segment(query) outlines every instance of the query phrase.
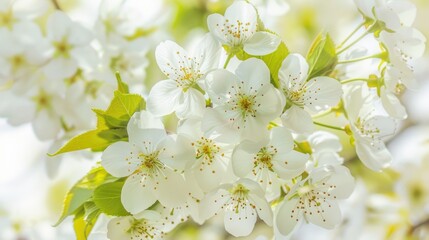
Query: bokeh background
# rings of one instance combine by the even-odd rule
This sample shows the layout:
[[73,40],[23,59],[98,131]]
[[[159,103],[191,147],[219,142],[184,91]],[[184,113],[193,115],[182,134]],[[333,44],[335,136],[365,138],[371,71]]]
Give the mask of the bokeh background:
[[[407,108],[409,117],[402,123],[397,135],[388,141],[388,146],[394,157],[392,167],[381,173],[371,172],[358,161],[346,135],[342,136],[344,147],[342,154],[357,181],[355,192],[350,199],[342,202],[344,221],[337,229],[329,231],[312,225],[302,226],[291,239],[340,239],[344,240],[363,239],[429,239],[429,48],[423,58],[413,61],[416,75],[420,85],[418,91],[407,91],[400,97]],[[50,158],[45,154],[50,151],[53,141],[39,141],[29,123],[17,127],[9,125],[5,119],[0,119],[0,240],[34,240],[74,239],[71,219],[67,220],[57,227],[52,227],[58,218],[61,211],[63,198],[70,187],[94,165],[97,156],[93,159],[88,159],[88,155],[66,155],[59,158]],[[253,2],[262,9],[261,15],[268,28],[280,34],[290,51],[305,54],[315,36],[322,31],[329,32],[337,43],[341,41],[361,20],[352,0],[258,0]],[[207,31],[206,17],[213,12],[222,12],[233,1],[229,0],[142,0],[141,17],[149,21],[159,21],[156,31],[149,37],[152,45],[166,39],[172,39],[185,46],[192,44],[195,37]],[[215,219],[202,227],[191,223],[186,223],[169,235],[171,239],[201,239],[208,240],[233,239],[223,232],[223,224]],[[98,17],[98,11],[101,0],[57,0],[58,5],[73,19],[92,29]],[[154,46],[147,54],[148,62],[145,77],[141,79],[141,85],[134,90],[144,94],[156,81],[163,79],[154,61]],[[418,12],[415,25],[425,36],[429,36],[429,0],[410,0],[417,6]],[[48,12],[37,21],[44,22],[48,13],[55,10],[51,1],[43,0],[17,0],[23,9],[32,9],[43,6]],[[253,234],[245,239],[272,239],[272,230],[262,224],[258,224]],[[90,239],[106,239],[104,225],[108,219],[101,218]],[[335,123],[335,116],[325,116],[323,121]],[[8,103],[9,99],[1,98],[0,107]],[[371,44],[365,40],[360,43],[364,48]]]

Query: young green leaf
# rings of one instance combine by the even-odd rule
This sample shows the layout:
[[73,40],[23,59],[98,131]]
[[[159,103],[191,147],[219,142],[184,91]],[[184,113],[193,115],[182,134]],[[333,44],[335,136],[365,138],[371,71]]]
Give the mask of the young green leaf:
[[118,180],[109,174],[102,167],[98,167],[93,169],[84,177],[77,182],[71,189],[67,194],[64,201],[63,208],[61,215],[55,226],[59,225],[67,216],[73,215],[84,209],[84,205],[93,195],[93,190],[102,184]]
[[94,202],[100,210],[104,213],[109,215],[120,216],[125,216],[130,215],[124,208],[121,201],[121,192],[124,182],[113,182],[111,183],[107,183],[100,186],[94,190],[94,194],[93,198]]
[[319,76],[325,76],[330,74],[334,69],[338,61],[336,53],[335,45],[331,38],[330,38],[329,34],[323,35],[324,34],[319,34],[314,41],[307,55],[307,60],[310,67],[308,75],[308,79],[310,79]]
[[117,81],[118,87],[118,91],[122,93],[129,93],[129,88],[127,84],[123,82],[119,72],[115,72],[115,76]]
[[75,216],[73,220],[73,227],[75,232],[76,240],[87,240],[89,235],[91,232],[97,220],[100,213],[99,212],[91,217],[92,218],[85,219],[85,210],[82,208]]

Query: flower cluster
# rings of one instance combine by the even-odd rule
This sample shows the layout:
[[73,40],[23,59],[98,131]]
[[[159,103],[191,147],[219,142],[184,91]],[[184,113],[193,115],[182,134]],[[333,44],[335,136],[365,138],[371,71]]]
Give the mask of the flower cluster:
[[[331,230],[342,221],[339,200],[348,198],[354,189],[354,179],[339,153],[343,147],[336,133],[345,133],[363,164],[371,170],[380,171],[391,164],[391,156],[384,141],[395,134],[399,120],[406,118],[406,113],[397,96],[406,88],[415,87],[410,60],[422,55],[426,40],[420,32],[411,26],[416,13],[414,6],[406,1],[379,0],[354,0],[364,21],[338,46],[328,34],[319,34],[305,57],[297,53],[291,53],[278,35],[265,27],[256,7],[247,1],[237,0],[222,14],[210,14],[207,19],[208,32],[192,48],[186,49],[173,41],[162,41],[155,49],[156,62],[164,77],[143,95],[130,94],[128,85],[137,90],[136,81],[144,77],[151,40],[147,35],[160,24],[155,13],[147,19],[139,19],[126,11],[135,7],[130,0],[115,4],[109,1],[102,5],[95,29],[95,35],[57,10],[48,17],[45,35],[32,20],[15,19],[11,9],[0,20],[6,21],[0,32],[0,43],[12,47],[0,48],[0,62],[7,67],[0,69],[0,80],[8,89],[4,96],[15,97],[14,105],[0,106],[0,113],[12,123],[32,122],[36,133],[42,139],[56,139],[62,128],[65,133],[89,128],[93,124],[84,113],[98,100],[106,98],[114,80],[114,72],[119,71],[125,81],[117,74],[118,88],[107,110],[93,109],[97,116],[97,129],[78,135],[63,146],[56,154],[85,149],[102,152],[100,165],[76,184],[68,195],[62,219],[71,214],[85,223],[90,230],[101,213],[114,216],[107,226],[107,238],[112,239],[161,239],[178,225],[190,219],[199,224],[204,224],[216,216],[223,218],[225,231],[236,237],[251,235],[258,218],[271,228],[278,239],[293,233],[300,223],[311,223]],[[353,48],[361,40],[368,37],[379,43],[377,52],[368,56]],[[349,68],[370,59],[378,69],[351,74]],[[336,125],[323,122],[326,115],[334,116]],[[29,109],[17,112],[15,104]],[[79,197],[77,188],[88,194]],[[78,195],[78,204],[72,201]]]
[[[0,3],[0,99],[0,116],[6,118],[12,126],[31,123],[37,138],[43,141],[53,141],[51,151],[79,132],[92,127],[95,122],[90,108],[104,108],[111,97],[115,83],[115,72],[120,70],[122,78],[134,88],[142,89],[141,79],[145,77],[145,69],[148,65],[147,54],[154,40],[153,33],[161,23],[159,18],[154,22],[157,12],[162,9],[162,1],[157,1],[158,8],[152,5],[153,15],[145,14],[145,18],[130,18],[131,14],[138,15],[134,9],[141,9],[138,5],[153,4],[148,1],[128,1],[122,5],[119,1],[105,1],[101,4],[95,26],[84,26],[81,22],[73,20],[62,11],[52,10],[48,4],[40,4],[34,9],[25,9],[27,1],[13,1],[5,0]],[[144,34],[137,34],[144,30],[148,31]],[[90,31],[90,27],[95,31]]]
[[[341,222],[341,215],[337,201],[348,197],[353,190],[354,180],[338,155],[341,145],[335,135],[321,131],[316,131],[313,116],[330,111],[333,107],[342,106],[342,111],[350,123],[342,129],[352,136],[359,156],[370,169],[379,170],[389,164],[390,158],[382,139],[394,133],[396,121],[388,116],[379,115],[373,106],[376,96],[363,85],[344,86],[338,79],[314,72],[314,61],[311,66],[304,57],[298,54],[290,54],[281,61],[276,77],[261,56],[275,54],[281,43],[280,37],[259,26],[257,12],[252,5],[244,1],[237,1],[227,9],[224,15],[214,14],[208,17],[209,31],[193,49],[186,50],[170,40],[162,43],[156,49],[156,61],[167,79],[160,81],[151,89],[147,99],[147,111],[137,113],[128,124],[128,142],[117,142],[107,147],[102,156],[102,166],[115,177],[126,177],[121,193],[121,201],[125,209],[134,215],[135,224],[109,228],[109,235],[113,239],[120,239],[113,236],[144,239],[150,228],[150,236],[161,238],[168,229],[158,224],[165,219],[159,217],[154,220],[140,216],[145,212],[161,206],[182,218],[189,217],[201,224],[217,214],[223,217],[226,231],[235,236],[246,236],[251,233],[258,218],[274,228],[279,235],[289,235],[298,223],[306,221],[331,229]],[[178,117],[177,132],[167,132],[159,118],[172,113]],[[235,55],[240,60],[235,69],[228,67],[229,62]],[[226,59],[222,69],[220,59]]]

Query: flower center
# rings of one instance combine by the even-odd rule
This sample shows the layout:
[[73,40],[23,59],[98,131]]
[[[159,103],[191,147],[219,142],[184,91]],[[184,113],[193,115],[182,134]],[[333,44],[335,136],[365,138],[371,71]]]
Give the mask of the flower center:
[[219,27],[222,34],[223,33],[225,37],[232,46],[236,46],[240,45],[244,42],[251,36],[255,33],[249,28],[251,23],[249,22],[243,22],[239,20],[236,20],[236,22],[232,22],[228,19],[227,18],[221,27],[218,23],[217,25],[218,29]]
[[151,225],[145,220],[135,220],[127,232],[133,237],[131,239],[137,238],[135,239],[154,239],[159,237],[163,235],[165,233],[164,232]]
[[15,20],[13,16],[13,12],[10,10],[6,11],[8,12],[0,12],[0,27],[3,26],[12,27],[12,25]]
[[233,100],[234,106],[233,104],[232,110],[238,110],[243,119],[247,118],[249,116],[256,117],[256,113],[257,111],[255,108],[256,103],[255,99],[256,95],[251,95],[251,96],[241,93],[237,93],[236,96],[236,100]]
[[273,165],[272,160],[274,156],[277,152],[277,149],[270,145],[269,149],[266,147],[261,148],[254,158],[254,167],[252,171],[255,176],[258,174],[258,170],[267,169],[271,171],[275,171],[273,169]]
[[68,39],[63,38],[63,40],[59,42],[54,42],[53,44],[56,50],[56,55],[59,56],[66,58],[68,58],[70,56],[69,53],[72,48],[72,45],[69,44],[67,40]]
[[[200,168],[200,171],[203,171],[204,167],[213,164],[215,159],[216,155],[220,154],[221,149],[213,140],[205,138],[206,137],[201,137],[200,139],[195,142],[191,143],[193,144],[191,145],[195,147],[196,154],[196,158],[201,160],[199,168]],[[224,156],[223,152],[220,156]]]
[[149,154],[140,153],[139,156],[142,162],[140,166],[140,170],[150,175],[155,174],[161,170],[164,166],[162,162],[161,163],[158,157],[160,152],[158,151],[156,151]]

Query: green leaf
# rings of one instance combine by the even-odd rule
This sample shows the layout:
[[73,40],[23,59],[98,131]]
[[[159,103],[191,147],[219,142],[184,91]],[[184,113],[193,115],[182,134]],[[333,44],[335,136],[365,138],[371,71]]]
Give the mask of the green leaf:
[[107,183],[100,186],[94,190],[94,194],[93,198],[94,202],[100,210],[104,213],[109,215],[120,216],[125,216],[130,215],[124,208],[121,201],[121,193],[124,182],[113,182],[111,183]]
[[56,224],[53,226],[58,226],[66,217],[71,215],[75,213],[77,210],[81,209],[82,204],[88,200],[92,195],[92,190],[80,188],[77,188],[73,187],[67,194],[65,200],[64,199],[63,209],[60,217]]
[[122,93],[129,93],[129,88],[127,84],[123,82],[119,72],[116,72],[115,74],[118,86],[118,91]]
[[110,105],[106,111],[105,110],[105,115],[119,119],[125,119],[129,120],[135,112],[139,111],[145,107],[145,102],[141,96],[137,94],[124,94],[119,91],[115,91],[114,93],[114,97]]
[[98,213],[94,215],[93,214],[91,218],[85,219],[85,210],[82,208],[75,216],[74,220],[73,221],[73,227],[75,232],[76,238],[76,240],[87,240],[89,235],[91,232],[97,220],[100,213],[101,212],[96,212]]
[[275,87],[279,87],[280,86],[279,82],[278,73],[282,63],[287,56],[289,55],[289,51],[284,42],[281,42],[277,49],[277,50],[270,54],[261,57],[261,59],[265,62],[268,67],[270,71],[271,79],[272,82]]
[[118,180],[106,172],[103,167],[98,167],[93,169],[84,177],[77,182],[71,189],[67,194],[64,201],[63,208],[60,218],[54,226],[59,225],[66,217],[71,215],[76,214],[84,208],[84,204],[93,196],[93,190],[102,184],[112,182]]
[[96,129],[81,134],[73,138],[69,141],[62,147],[56,152],[52,154],[47,154],[50,156],[55,156],[63,153],[81,150],[86,149],[90,149],[103,150],[112,143],[111,139],[106,139],[100,136],[100,134],[105,134],[106,131],[112,131],[110,130]]
[[[283,41],[279,44],[279,45],[277,49],[273,53],[263,56],[256,56],[250,55],[245,52],[241,48],[241,50],[235,53],[237,58],[244,61],[245,60],[254,57],[252,58],[257,58],[263,60],[264,62],[268,67],[270,71],[270,74],[271,82],[274,86],[278,88],[280,84],[279,83],[278,73],[282,63],[285,58],[289,55],[289,51],[287,47]],[[231,50],[226,49],[227,52]]]
[[308,79],[310,79],[319,76],[326,76],[330,74],[334,69],[338,61],[336,53],[335,45],[328,33],[325,35],[319,34],[314,41],[307,55],[307,60],[310,67],[308,75]]

